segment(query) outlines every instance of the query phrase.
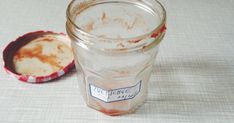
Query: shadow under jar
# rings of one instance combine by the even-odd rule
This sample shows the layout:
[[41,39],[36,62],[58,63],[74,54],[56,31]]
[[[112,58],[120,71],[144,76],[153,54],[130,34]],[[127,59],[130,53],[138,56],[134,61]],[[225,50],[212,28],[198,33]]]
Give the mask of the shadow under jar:
[[82,71],[77,73],[78,77],[79,87],[86,103],[90,107],[95,109],[108,115],[120,115],[134,112],[145,100],[147,96],[148,83],[151,73],[153,64],[158,51],[159,45],[165,33],[166,12],[162,5],[157,0],[77,0],[73,0],[68,7],[67,12],[67,21],[66,26],[67,32],[72,41],[72,45],[77,69]]

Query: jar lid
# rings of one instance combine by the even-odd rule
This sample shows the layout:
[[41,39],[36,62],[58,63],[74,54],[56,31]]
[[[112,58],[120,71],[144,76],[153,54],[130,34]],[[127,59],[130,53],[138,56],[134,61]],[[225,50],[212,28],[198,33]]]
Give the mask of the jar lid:
[[74,59],[70,42],[70,39],[63,33],[57,33],[50,31],[37,31],[35,32],[31,32],[24,35],[18,38],[7,45],[3,52],[4,69],[5,69],[7,73],[11,74],[19,80],[30,83],[44,83],[62,76],[74,67]]

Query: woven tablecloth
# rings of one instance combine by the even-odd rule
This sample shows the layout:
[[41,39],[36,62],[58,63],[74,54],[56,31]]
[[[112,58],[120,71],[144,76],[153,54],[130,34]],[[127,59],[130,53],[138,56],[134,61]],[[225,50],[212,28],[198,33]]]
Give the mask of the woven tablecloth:
[[[166,36],[161,44],[159,53],[153,70],[153,74],[150,80],[148,99],[145,104],[138,109],[136,113],[122,116],[114,117],[107,116],[87,107],[84,103],[78,87],[75,69],[63,77],[51,83],[43,84],[31,84],[23,83],[10,76],[2,68],[0,71],[0,123],[83,123],[182,123],[234,123],[234,0],[161,0],[167,11],[168,17],[167,26],[168,28]],[[65,32],[66,10],[69,0],[0,0],[0,42],[1,52],[8,43],[19,36],[28,32],[39,30],[52,30],[58,32]]]

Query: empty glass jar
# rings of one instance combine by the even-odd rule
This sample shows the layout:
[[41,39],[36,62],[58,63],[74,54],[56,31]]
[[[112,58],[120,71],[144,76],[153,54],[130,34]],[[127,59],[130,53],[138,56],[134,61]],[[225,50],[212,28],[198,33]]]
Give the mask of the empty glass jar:
[[72,41],[72,45],[74,53],[77,70],[82,70],[77,72],[79,86],[87,105],[95,109],[108,115],[119,115],[129,113],[135,111],[145,100],[147,96],[148,84],[152,69],[153,64],[158,51],[159,45],[165,33],[166,12],[162,5],[157,0],[77,0],[73,0],[70,4],[67,10],[67,22],[66,24],[67,32]]

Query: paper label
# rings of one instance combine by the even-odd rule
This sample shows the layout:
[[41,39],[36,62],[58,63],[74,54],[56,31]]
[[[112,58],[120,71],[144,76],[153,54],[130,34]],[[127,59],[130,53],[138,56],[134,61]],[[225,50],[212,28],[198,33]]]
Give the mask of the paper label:
[[96,98],[107,103],[119,101],[132,99],[140,92],[141,88],[141,82],[143,81],[141,81],[136,84],[136,85],[129,87],[120,88],[116,89],[108,90],[103,89],[92,84],[89,84],[89,87],[91,96]]

